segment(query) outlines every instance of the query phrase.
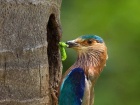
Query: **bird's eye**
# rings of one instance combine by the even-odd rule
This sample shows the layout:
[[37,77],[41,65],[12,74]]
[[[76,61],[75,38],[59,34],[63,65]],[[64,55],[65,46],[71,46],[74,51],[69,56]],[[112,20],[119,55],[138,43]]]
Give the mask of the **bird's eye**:
[[88,40],[87,42],[88,44],[92,44],[92,40]]

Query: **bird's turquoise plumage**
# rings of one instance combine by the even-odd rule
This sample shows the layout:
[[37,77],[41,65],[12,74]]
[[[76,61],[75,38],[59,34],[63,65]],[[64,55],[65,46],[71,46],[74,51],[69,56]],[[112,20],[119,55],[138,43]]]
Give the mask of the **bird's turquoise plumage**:
[[60,88],[59,104],[60,105],[81,105],[84,93],[85,85],[85,77],[84,70],[81,68],[76,68],[72,70],[71,71],[64,79]]
[[88,39],[94,39],[100,42],[101,43],[103,43],[104,42],[102,38],[96,35],[84,35],[79,38],[81,38],[85,40]]

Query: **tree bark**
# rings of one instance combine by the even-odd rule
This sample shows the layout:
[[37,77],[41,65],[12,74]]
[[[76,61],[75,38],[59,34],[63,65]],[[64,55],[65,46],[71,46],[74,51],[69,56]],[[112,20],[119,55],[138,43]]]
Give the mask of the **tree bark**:
[[50,88],[57,89],[61,76],[61,69],[62,69],[58,43],[61,37],[61,32],[59,16],[60,16],[60,12],[61,0],[1,0],[0,3],[0,105],[54,105],[54,102],[52,98]]

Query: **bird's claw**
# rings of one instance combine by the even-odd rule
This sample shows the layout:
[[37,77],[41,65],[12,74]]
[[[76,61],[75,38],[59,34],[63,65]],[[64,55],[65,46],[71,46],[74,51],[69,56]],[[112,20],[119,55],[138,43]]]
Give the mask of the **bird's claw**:
[[50,88],[52,99],[53,97],[53,101],[54,105],[58,105],[58,98],[56,94],[57,94],[57,91],[52,88],[52,85]]

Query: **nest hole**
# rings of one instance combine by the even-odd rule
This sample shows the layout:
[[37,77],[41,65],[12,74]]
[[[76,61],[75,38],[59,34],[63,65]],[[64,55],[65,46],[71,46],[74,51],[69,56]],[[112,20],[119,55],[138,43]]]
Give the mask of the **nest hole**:
[[47,26],[47,40],[48,44],[47,53],[48,57],[49,69],[50,84],[52,88],[56,89],[58,84],[57,85],[58,80],[56,79],[58,79],[58,75],[60,71],[60,61],[59,57],[60,59],[59,49],[58,42],[59,44],[61,33],[60,28],[57,22],[54,14],[51,14],[49,18],[49,20]]

